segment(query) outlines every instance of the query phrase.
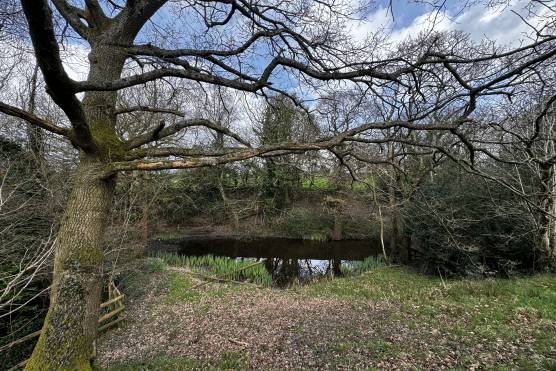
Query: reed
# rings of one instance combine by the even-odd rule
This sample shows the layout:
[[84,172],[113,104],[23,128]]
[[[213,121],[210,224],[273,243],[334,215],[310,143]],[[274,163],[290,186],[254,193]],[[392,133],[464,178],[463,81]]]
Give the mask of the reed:
[[381,255],[377,256],[372,256],[368,257],[362,261],[356,261],[342,264],[341,269],[343,274],[357,274],[373,270],[381,267],[386,266],[386,263]]
[[183,267],[206,270],[216,276],[226,276],[226,278],[236,281],[249,281],[257,284],[266,285],[271,285],[272,281],[272,277],[263,265],[258,265],[242,269],[241,268],[251,265],[256,261],[253,259],[242,259],[242,260],[225,257],[211,255],[197,256],[187,256],[166,252],[157,252],[154,256],[164,261],[167,265],[177,267]]

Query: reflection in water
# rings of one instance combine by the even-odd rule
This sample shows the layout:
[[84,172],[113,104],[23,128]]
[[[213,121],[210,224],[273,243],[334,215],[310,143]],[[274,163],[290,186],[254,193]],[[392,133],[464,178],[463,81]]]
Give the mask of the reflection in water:
[[234,258],[246,258],[265,259],[265,267],[271,274],[276,285],[284,286],[296,281],[303,281],[322,276],[337,277],[342,275],[342,264],[349,264],[349,261],[357,261],[380,254],[380,244],[373,240],[312,241],[296,239],[274,238],[241,239],[225,237],[204,237],[187,237],[170,241],[152,241],[150,249],[156,251],[167,251],[189,256],[213,255]]
[[316,277],[321,277],[325,276],[332,277],[338,277],[342,275],[341,265],[342,261],[339,259],[319,260],[311,259],[294,259],[268,258],[265,261],[265,267],[272,276],[275,284],[279,286],[284,286],[296,281],[310,280]]

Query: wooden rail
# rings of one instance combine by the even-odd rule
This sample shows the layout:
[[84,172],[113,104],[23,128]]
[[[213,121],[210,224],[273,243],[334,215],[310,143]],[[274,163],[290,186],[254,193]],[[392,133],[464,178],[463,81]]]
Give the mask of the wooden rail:
[[124,296],[119,290],[116,286],[112,280],[108,286],[109,297],[108,300],[100,305],[100,309],[108,308],[108,312],[102,315],[99,319],[99,332],[111,327],[124,319],[123,314],[111,321],[112,322],[103,323],[121,313],[125,308],[123,301]]
[[[123,312],[125,308],[123,301],[125,295],[120,292],[112,280],[108,286],[109,297],[107,301],[102,303],[99,309],[102,311],[108,308],[108,312],[101,314],[99,321],[99,326],[98,331],[101,332],[115,325],[125,319]],[[0,353],[1,353],[17,345],[39,336],[42,330],[38,330],[38,331],[31,333],[0,347]],[[27,360],[26,359],[9,370],[14,370],[23,367]]]

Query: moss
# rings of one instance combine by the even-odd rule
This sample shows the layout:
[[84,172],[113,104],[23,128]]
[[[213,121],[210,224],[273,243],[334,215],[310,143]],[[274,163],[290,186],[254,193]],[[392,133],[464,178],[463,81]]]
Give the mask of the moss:
[[83,248],[79,250],[79,262],[82,267],[97,267],[102,263],[104,259],[104,255],[101,249],[97,248],[91,247],[89,248]]
[[97,123],[93,122],[91,125],[92,134],[95,144],[99,151],[99,155],[102,159],[117,160],[122,159],[126,152],[125,144],[120,138],[114,129],[109,127],[102,123]]
[[93,344],[94,334],[85,332],[83,321],[84,312],[81,305],[86,299],[86,291],[78,275],[70,274],[65,274],[60,277],[59,287],[55,294],[57,304],[50,307],[43,324],[43,331],[26,366],[26,370],[91,370],[91,361],[93,354]]
[[338,353],[343,353],[347,352],[354,347],[354,344],[353,344],[349,342],[342,342],[333,346],[333,350]]
[[[36,345],[33,353],[26,365],[25,370],[28,371],[58,370],[63,371],[92,371],[90,352],[85,347],[80,345],[84,345],[86,341],[84,335],[66,342],[56,350],[56,354],[46,353],[45,336],[41,335]],[[44,328],[48,328],[48,316],[45,320]],[[78,349],[78,354],[73,356]],[[72,356],[72,360],[67,358]]]

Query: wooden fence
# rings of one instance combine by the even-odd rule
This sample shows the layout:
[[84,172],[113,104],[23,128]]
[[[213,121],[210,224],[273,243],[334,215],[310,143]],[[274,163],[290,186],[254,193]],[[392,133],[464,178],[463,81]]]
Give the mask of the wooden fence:
[[[123,312],[125,307],[123,302],[124,296],[115,285],[113,281],[111,281],[108,286],[108,300],[100,305],[100,309],[99,326],[98,331],[101,332],[117,324],[125,319],[125,315]],[[42,330],[38,330],[38,331],[31,333],[0,347],[0,353],[2,353],[17,345],[25,342],[39,336]],[[25,360],[7,371],[15,370],[24,366],[27,360]]]

